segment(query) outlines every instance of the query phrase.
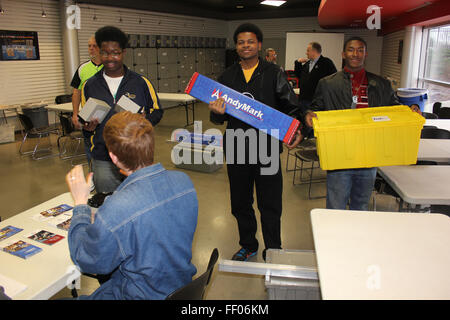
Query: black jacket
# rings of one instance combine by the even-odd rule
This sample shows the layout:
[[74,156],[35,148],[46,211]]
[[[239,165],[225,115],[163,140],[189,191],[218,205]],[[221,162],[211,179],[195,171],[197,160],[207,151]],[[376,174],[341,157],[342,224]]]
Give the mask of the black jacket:
[[302,65],[301,63],[296,60],[295,63],[295,75],[299,78],[300,98],[301,100],[305,100],[312,101],[317,85],[320,79],[321,79],[338,71],[337,70],[332,60],[321,55],[311,71],[309,73],[309,66],[312,61],[309,61]]
[[[342,71],[336,73],[320,80],[310,108],[315,111],[350,109],[352,104],[352,88],[350,74],[342,70]],[[400,104],[396,95],[389,81],[377,75],[366,71],[366,74],[368,82],[368,103],[369,107],[388,106]]]
[[[259,64],[248,83],[246,81],[243,72],[239,63],[236,63],[224,71],[217,81],[222,84],[241,93],[248,93],[255,99],[279,111],[290,115],[299,119],[303,119],[305,109],[301,110],[298,103],[298,99],[287,79],[286,75],[279,66],[260,59]],[[222,124],[227,120],[227,129],[243,129],[244,131],[253,127],[238,119],[227,114],[221,115],[211,112],[210,119],[214,124]],[[226,146],[226,134],[223,141]],[[282,150],[282,143],[280,142],[280,153]]]

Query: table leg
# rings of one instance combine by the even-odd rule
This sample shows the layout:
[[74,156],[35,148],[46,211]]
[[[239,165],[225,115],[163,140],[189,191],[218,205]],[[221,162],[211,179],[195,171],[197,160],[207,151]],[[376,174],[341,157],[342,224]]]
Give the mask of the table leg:
[[189,122],[189,102],[187,102],[184,104],[186,115],[186,123],[185,127],[187,127],[194,124],[195,116],[194,112],[194,108],[195,102],[192,102],[192,122]]
[[2,110],[3,114],[3,119],[4,117],[5,124],[7,124],[7,119],[6,115],[5,110]]

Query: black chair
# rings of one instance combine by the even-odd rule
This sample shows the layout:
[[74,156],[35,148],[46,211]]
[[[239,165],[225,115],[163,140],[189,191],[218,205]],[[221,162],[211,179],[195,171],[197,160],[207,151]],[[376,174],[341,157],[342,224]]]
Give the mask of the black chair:
[[[59,135],[59,130],[53,127],[39,128],[40,129],[35,128],[31,120],[28,116],[24,114],[18,113],[18,117],[23,127],[25,132],[24,137],[21,143],[19,150],[20,155],[26,155],[30,154],[34,160],[38,160],[56,156],[57,154],[50,153],[40,157],[37,157],[37,153],[45,151],[51,152],[51,142],[48,148],[37,149],[41,142],[41,137],[50,137],[50,134],[53,133]],[[22,149],[23,146],[28,137],[37,137],[37,141],[32,151],[23,152]]]
[[423,128],[421,132],[421,139],[450,139],[450,131],[444,130],[446,129],[434,128]]
[[[326,182],[326,178],[313,178],[314,169],[320,168],[319,162],[319,158],[317,154],[317,148],[310,148],[308,149],[303,149],[295,152],[295,160],[293,180],[293,185],[298,185],[307,184],[309,185],[308,194],[308,199],[316,199],[323,198],[326,196],[315,197],[311,197],[311,189],[313,183],[319,183]],[[296,172],[300,170],[300,183],[298,184],[295,183],[296,179]],[[305,168],[304,165],[305,162],[311,162],[311,168]],[[305,171],[308,176],[308,179],[303,179],[303,174]],[[301,164],[300,167],[297,165],[297,161],[300,161]]]
[[[64,114],[60,114],[59,118],[61,125],[62,130],[62,134],[58,137],[57,144],[58,145],[60,158],[64,160],[82,156],[85,154],[83,148],[81,148],[81,152],[77,152],[82,144],[84,139],[81,131],[75,129],[71,120],[68,116]],[[73,152],[68,155],[66,146],[68,141],[76,141],[76,147]],[[60,141],[62,138],[66,138],[62,146],[60,145]]]
[[373,211],[376,211],[376,198],[377,194],[388,195],[394,197],[399,203],[398,212],[402,211],[403,207],[403,201],[399,194],[388,184],[382,176],[377,173],[374,185],[374,189],[375,193],[373,196]]
[[442,104],[441,102],[435,102],[433,105],[433,113],[437,115],[439,115],[439,112],[441,108]]
[[60,95],[55,98],[55,102],[56,104],[60,104],[67,103],[72,101],[72,94],[66,94],[64,95]]
[[296,169],[289,169],[289,158],[291,157],[295,157],[295,152],[299,150],[310,149],[315,149],[316,147],[316,140],[314,139],[304,139],[304,140],[300,142],[300,143],[296,148],[292,149],[288,149],[286,164],[286,172],[294,171]]
[[166,300],[201,300],[203,299],[206,288],[209,283],[211,278],[212,272],[217,261],[219,256],[218,250],[219,249],[215,248],[212,253],[208,265],[207,270],[200,276],[188,284],[176,290],[167,296]]
[[440,109],[438,115],[439,119],[450,119],[450,108],[445,107]]
[[422,112],[422,116],[426,119],[438,119],[438,115],[434,113]]

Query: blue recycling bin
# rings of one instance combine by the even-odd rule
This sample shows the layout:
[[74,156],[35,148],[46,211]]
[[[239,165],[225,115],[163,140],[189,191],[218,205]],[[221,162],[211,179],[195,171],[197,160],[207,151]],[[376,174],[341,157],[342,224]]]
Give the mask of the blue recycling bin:
[[397,91],[397,95],[399,99],[399,100],[402,104],[410,106],[414,104],[417,104],[422,112],[423,112],[428,99],[428,91],[427,89],[419,88],[399,88]]

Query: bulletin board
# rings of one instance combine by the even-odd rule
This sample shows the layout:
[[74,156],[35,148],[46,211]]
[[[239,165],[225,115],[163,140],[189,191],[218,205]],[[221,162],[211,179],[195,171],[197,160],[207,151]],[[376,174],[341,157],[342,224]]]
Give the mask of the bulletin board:
[[38,38],[38,33],[34,31],[22,31],[0,30],[0,47],[1,49],[0,60],[6,61],[11,60],[40,60]]

